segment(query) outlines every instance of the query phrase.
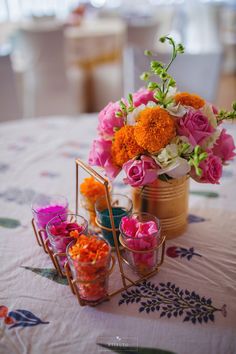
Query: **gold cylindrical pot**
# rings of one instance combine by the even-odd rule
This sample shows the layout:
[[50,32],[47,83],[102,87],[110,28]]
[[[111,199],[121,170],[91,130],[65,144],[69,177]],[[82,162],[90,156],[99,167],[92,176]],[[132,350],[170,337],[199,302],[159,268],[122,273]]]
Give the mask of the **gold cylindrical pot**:
[[157,179],[155,182],[144,187],[132,188],[132,194],[133,204],[135,212],[147,212],[154,215],[160,219],[163,234],[165,235],[168,240],[180,236],[187,228],[188,205],[189,189],[189,178],[185,176],[181,178],[164,181]]

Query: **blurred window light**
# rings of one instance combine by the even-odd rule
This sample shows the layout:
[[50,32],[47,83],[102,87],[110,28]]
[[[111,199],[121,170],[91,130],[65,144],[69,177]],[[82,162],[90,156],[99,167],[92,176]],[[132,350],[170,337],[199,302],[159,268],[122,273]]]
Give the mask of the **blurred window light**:
[[100,8],[99,7],[105,6],[104,5],[106,4],[106,0],[92,0],[90,1],[92,6]]
[[[98,9],[104,6],[109,7],[122,7],[128,4],[128,0],[0,0],[0,22],[9,21],[18,21],[24,18],[29,17],[36,17],[52,15],[59,18],[63,19],[69,14],[72,9],[80,4],[90,4]],[[130,0],[130,3],[135,4],[134,9],[138,2],[147,5],[159,6],[160,5],[173,6],[184,3],[192,3],[196,2],[209,3],[218,3],[228,5],[235,5],[235,0],[166,0],[140,0],[139,2],[136,0]]]
[[9,10],[7,4],[8,3],[4,0],[0,0],[0,20],[1,22],[5,21],[9,19]]

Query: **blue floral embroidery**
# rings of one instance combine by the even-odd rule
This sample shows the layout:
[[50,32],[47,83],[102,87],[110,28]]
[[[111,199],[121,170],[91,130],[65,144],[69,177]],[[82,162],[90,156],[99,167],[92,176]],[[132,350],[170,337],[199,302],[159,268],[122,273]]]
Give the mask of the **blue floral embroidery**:
[[14,202],[21,205],[25,204],[29,204],[33,199],[36,195],[42,195],[43,197],[43,194],[37,194],[34,190],[30,189],[24,189],[22,190],[18,188],[9,188],[5,191],[0,193],[0,198],[1,198],[8,202]]
[[3,173],[7,171],[10,167],[9,165],[4,163],[0,163],[0,173]]
[[197,223],[206,221],[207,220],[203,217],[198,216],[193,214],[189,214],[188,217],[188,221],[189,225],[191,223]]
[[5,324],[10,326],[9,329],[15,328],[18,327],[30,327],[35,326],[41,324],[49,324],[49,322],[47,322],[43,321],[31,312],[26,310],[18,309],[17,310],[8,312],[8,308],[5,306],[0,306],[0,311],[1,317],[5,319],[4,320]]
[[184,322],[192,322],[193,324],[200,323],[207,323],[210,321],[214,322],[216,312],[221,312],[225,318],[227,314],[226,309],[226,305],[223,305],[221,309],[214,307],[210,298],[201,297],[195,291],[183,290],[170,282],[165,283],[161,283],[157,286],[150,282],[145,281],[138,285],[132,290],[126,291],[121,294],[122,298],[119,302],[119,305],[126,304],[139,303],[139,312],[145,312],[148,314],[151,312],[160,311],[160,317],[165,317],[169,318],[174,317],[182,317]]
[[9,312],[8,316],[14,319],[15,321],[15,323],[8,328],[11,329],[17,327],[24,327],[35,326],[41,324],[47,324],[50,322],[45,322],[40,319],[31,312],[26,310],[22,310],[18,309],[19,310]]
[[203,191],[200,190],[196,191],[190,190],[190,192],[189,193],[193,195],[200,196],[208,198],[217,198],[219,197],[219,193],[211,191],[205,191],[201,190]]

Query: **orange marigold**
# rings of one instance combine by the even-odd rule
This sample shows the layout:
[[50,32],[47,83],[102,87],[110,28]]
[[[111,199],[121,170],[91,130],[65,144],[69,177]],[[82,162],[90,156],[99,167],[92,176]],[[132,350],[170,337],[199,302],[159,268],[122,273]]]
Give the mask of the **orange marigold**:
[[140,113],[139,115],[137,124],[134,129],[134,135],[137,143],[150,153],[158,152],[161,148],[165,147],[176,134],[175,125],[174,119],[171,117],[167,111],[160,107],[150,107],[152,108],[147,108]]
[[145,150],[140,146],[138,145],[134,137],[134,127],[125,125],[121,129],[116,132],[114,136],[114,140],[112,146],[112,157],[113,161],[116,165],[121,166],[126,162],[136,156],[142,153]]
[[177,104],[179,103],[183,105],[192,107],[196,109],[199,109],[204,106],[205,102],[201,97],[195,94],[191,94],[186,92],[182,92],[177,94],[176,94],[174,99]]
[[95,202],[97,199],[98,198],[105,195],[105,188],[101,183],[97,181],[92,177],[89,177],[84,179],[80,186],[80,191],[83,196],[88,198],[90,202],[95,203]]

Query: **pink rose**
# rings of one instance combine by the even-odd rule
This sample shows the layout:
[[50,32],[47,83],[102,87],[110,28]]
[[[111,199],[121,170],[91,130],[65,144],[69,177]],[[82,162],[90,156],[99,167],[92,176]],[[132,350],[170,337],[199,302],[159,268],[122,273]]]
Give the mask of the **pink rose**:
[[226,133],[226,129],[223,129],[220,135],[212,149],[213,154],[221,158],[223,162],[225,162],[229,160],[232,160],[236,154],[234,152],[235,147],[233,137],[229,134]]
[[117,166],[112,163],[111,150],[112,142],[101,138],[93,140],[93,144],[91,150],[89,154],[89,159],[88,161],[91,166],[100,166],[104,168],[106,174],[109,178],[114,179],[120,171],[121,169]]
[[201,145],[201,143],[203,143],[205,139],[212,135],[212,134],[215,130],[210,123],[207,117],[203,115],[201,111],[197,110],[197,111],[190,109],[186,114],[178,120],[177,125],[177,134],[181,136],[184,136],[188,138],[190,143],[193,147],[197,145]]
[[150,101],[156,102],[156,100],[153,95],[154,93],[154,92],[147,89],[143,87],[144,88],[139,89],[136,93],[133,94],[133,103],[136,108],[142,104],[146,104],[145,105]]
[[121,228],[125,235],[129,236],[130,237],[135,237],[137,231],[138,225],[138,221],[137,219],[133,217],[128,217],[126,216],[122,218],[121,223]]
[[202,174],[200,178],[195,176],[195,174],[193,171],[193,175],[191,172],[191,176],[199,182],[204,183],[219,184],[219,179],[221,178],[222,174],[222,163],[220,158],[219,157],[212,154],[209,154],[207,158],[204,160],[200,162],[199,166],[202,170]]
[[114,128],[121,128],[124,124],[124,119],[120,117],[116,117],[116,112],[120,111],[120,107],[118,102],[112,103],[114,102],[110,102],[99,114],[98,117],[99,121],[98,128],[99,132],[103,135],[107,135],[112,136],[114,135]]
[[126,174],[127,178],[123,179],[124,183],[129,184],[134,187],[137,187],[145,185],[151,183],[155,181],[157,177],[157,171],[158,167],[154,160],[150,157],[143,155],[142,155],[140,159],[141,160],[137,160],[133,159],[126,162],[123,166],[123,168]]

